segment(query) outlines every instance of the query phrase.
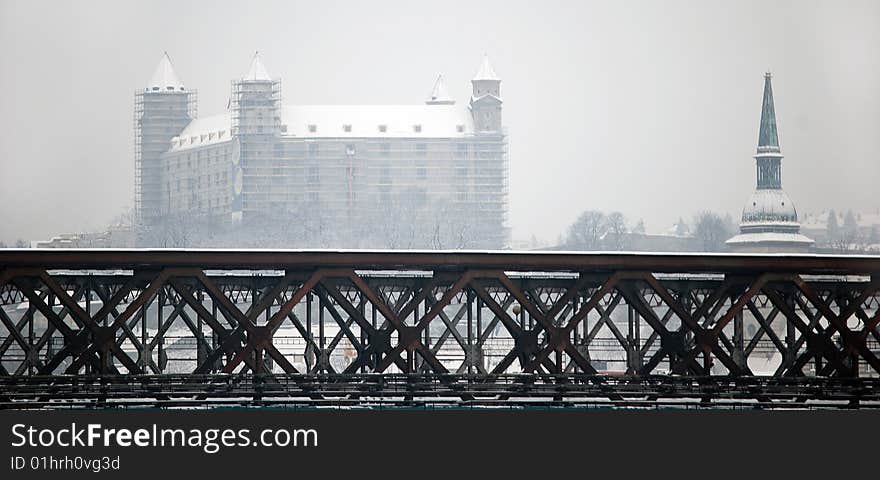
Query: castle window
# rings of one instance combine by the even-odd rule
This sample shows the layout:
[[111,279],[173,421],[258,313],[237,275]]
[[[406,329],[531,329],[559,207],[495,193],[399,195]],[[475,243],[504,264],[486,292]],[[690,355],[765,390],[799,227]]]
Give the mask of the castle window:
[[378,131],[381,133],[386,133],[387,129],[387,125],[381,124],[378,127]]
[[463,133],[464,131],[464,125],[458,125],[457,124],[456,129],[458,133]]
[[308,125],[308,131],[311,133],[316,133],[317,129],[317,127],[315,124],[312,124]]
[[280,130],[282,133],[286,133],[287,131],[287,125],[285,124],[280,126]]
[[349,124],[344,124],[343,127],[344,132],[349,133],[352,131],[352,126]]
[[421,133],[422,129],[422,126],[419,124],[417,124],[413,126],[413,129],[415,133]]

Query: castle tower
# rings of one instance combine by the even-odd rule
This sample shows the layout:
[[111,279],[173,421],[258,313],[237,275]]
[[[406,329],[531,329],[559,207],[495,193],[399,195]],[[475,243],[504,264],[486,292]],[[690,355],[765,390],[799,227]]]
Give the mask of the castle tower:
[[783,157],[779,144],[776,118],[771,81],[772,76],[768,71],[764,78],[764,90],[756,156],[756,189],[749,198],[743,210],[739,234],[725,242],[735,252],[806,252],[814,241],[800,234],[800,226],[794,204],[782,189],[781,162]]
[[196,115],[197,101],[196,92],[187,90],[178,77],[166,52],[162,57],[148,85],[141,91],[135,93],[134,123],[135,137],[135,217],[141,222],[150,223],[163,212],[163,170],[161,162],[161,155],[168,150],[171,139],[179,134]]
[[500,80],[489,62],[488,56],[484,56],[483,60],[477,72],[472,80],[472,96],[470,102],[470,108],[476,133],[502,133],[502,120],[501,115],[502,100],[500,94]]
[[232,132],[238,145],[238,162],[233,172],[233,212],[238,212],[247,217],[249,211],[269,211],[271,195],[271,177],[260,173],[272,166],[274,148],[281,134],[280,109],[280,81],[271,78],[262,62],[259,52],[255,52],[247,73],[240,79],[232,82],[231,112]]

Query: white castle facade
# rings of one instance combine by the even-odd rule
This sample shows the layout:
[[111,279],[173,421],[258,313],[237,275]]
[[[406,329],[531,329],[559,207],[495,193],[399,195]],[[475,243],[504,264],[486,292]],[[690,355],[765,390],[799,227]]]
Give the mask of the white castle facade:
[[[196,113],[196,95],[182,84],[165,54],[148,86],[135,94],[136,212],[144,232],[159,231],[175,221],[187,226],[202,220],[223,226],[226,235],[236,235],[236,246],[390,248],[504,248],[507,244],[508,174],[507,139],[502,122],[501,81],[485,57],[471,83],[473,92],[467,104],[458,104],[447,92],[440,76],[425,102],[417,105],[361,106],[323,106],[281,105],[281,81],[271,78],[257,53],[244,77],[233,81],[230,104],[224,113],[200,118]],[[142,245],[157,243],[155,237],[143,234]]]

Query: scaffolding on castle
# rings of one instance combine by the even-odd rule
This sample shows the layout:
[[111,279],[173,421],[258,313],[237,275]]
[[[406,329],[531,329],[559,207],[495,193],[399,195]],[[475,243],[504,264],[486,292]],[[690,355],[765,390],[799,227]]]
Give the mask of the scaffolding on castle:
[[[232,134],[240,136],[266,136],[270,138],[280,132],[280,124],[281,84],[280,80],[267,80],[263,81],[245,80],[234,80],[232,84],[232,95],[230,101],[232,124]],[[242,118],[243,111],[252,111],[257,113],[251,118]]]
[[136,91],[133,116],[135,171],[135,220],[139,223],[144,220],[144,211],[159,212],[158,207],[161,200],[162,171],[160,161],[161,155],[169,149],[170,140],[181,132],[191,120],[197,117],[197,90],[168,92]]

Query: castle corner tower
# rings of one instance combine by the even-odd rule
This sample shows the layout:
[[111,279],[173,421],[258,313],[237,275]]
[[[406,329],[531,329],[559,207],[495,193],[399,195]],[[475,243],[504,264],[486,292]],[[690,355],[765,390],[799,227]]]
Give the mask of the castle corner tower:
[[167,150],[171,139],[179,134],[196,115],[196,93],[187,89],[179,79],[166,52],[161,58],[147,86],[135,94],[134,122],[135,142],[135,214],[138,221],[149,224],[165,210],[165,201],[162,156]]
[[502,101],[500,93],[500,79],[495,72],[490,63],[486,54],[477,72],[472,80],[472,94],[470,102],[470,109],[473,119],[475,129],[478,134],[502,134]]
[[261,59],[259,52],[255,52],[247,73],[241,78],[232,82],[231,130],[239,151],[238,163],[233,172],[233,214],[235,218],[248,217],[251,212],[273,210],[273,198],[283,194],[267,173],[274,163],[275,147],[281,134],[280,107],[281,86],[279,80],[271,78]]

